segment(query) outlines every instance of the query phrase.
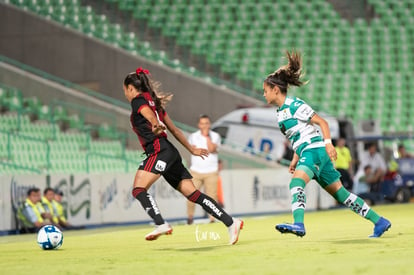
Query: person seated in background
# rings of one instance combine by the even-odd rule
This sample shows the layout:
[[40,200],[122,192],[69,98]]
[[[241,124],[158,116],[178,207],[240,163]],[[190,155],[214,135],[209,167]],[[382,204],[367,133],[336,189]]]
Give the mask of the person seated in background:
[[51,216],[52,222],[55,224],[59,224],[57,214],[54,210],[53,205],[52,207],[52,202],[54,198],[55,194],[54,189],[50,188],[52,187],[46,187],[43,192],[43,196],[41,200],[41,203],[43,207],[45,212],[50,214]]
[[399,144],[401,145],[398,145],[398,157],[399,159],[408,158],[413,158],[414,156],[406,151],[406,149],[404,145],[403,144]]
[[363,194],[365,193],[369,193],[371,189],[371,185],[377,182],[373,172],[371,165],[366,165],[364,168],[363,172],[359,173],[355,176],[355,184],[353,190],[353,192],[357,195]]
[[372,191],[372,185],[377,184],[377,178],[376,180],[375,174],[371,166],[372,165],[366,165],[363,171],[358,172],[358,173],[355,177],[354,181],[353,192],[357,195],[364,199],[369,205],[373,205],[378,201],[380,201],[382,196],[378,192]]
[[41,193],[39,188],[34,187],[29,189],[27,193],[27,197],[23,205],[23,207],[18,210],[18,218],[21,222],[24,228],[21,231],[21,233],[34,233],[38,231],[42,227],[49,224],[53,224],[52,219],[52,215],[46,212],[41,204]]
[[54,197],[52,201],[52,206],[54,210],[54,212],[56,216],[57,221],[61,227],[66,228],[71,226],[67,221],[65,213],[65,210],[62,204],[61,205],[62,200],[63,192],[59,190],[55,190],[54,193]]
[[54,210],[55,215],[56,215],[59,226],[66,230],[73,229],[83,229],[86,227],[82,226],[75,226],[71,224],[67,221],[66,212],[64,207],[62,204],[62,198],[64,194],[61,190],[56,189],[55,191],[54,189],[54,198],[52,201],[52,206]]
[[373,171],[373,179],[374,183],[371,184],[371,192],[378,192],[380,187],[380,183],[382,183],[385,175],[387,171],[387,166],[385,161],[382,155],[377,151],[377,147],[376,143],[369,144],[367,149],[361,156],[359,169],[363,171],[364,168],[368,165],[370,165]]

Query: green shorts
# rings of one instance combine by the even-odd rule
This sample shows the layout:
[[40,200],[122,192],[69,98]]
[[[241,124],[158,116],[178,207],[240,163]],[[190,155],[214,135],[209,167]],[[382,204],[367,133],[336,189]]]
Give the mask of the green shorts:
[[311,179],[315,179],[319,184],[320,186],[324,188],[331,184],[340,180],[340,173],[334,168],[333,164],[328,155],[324,146],[319,148],[313,148],[303,151],[300,157],[297,165],[295,170],[301,170],[307,173],[307,174]]

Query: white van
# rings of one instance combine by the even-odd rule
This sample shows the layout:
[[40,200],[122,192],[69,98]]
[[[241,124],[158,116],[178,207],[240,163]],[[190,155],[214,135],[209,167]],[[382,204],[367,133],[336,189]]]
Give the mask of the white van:
[[[223,140],[223,144],[226,144],[254,154],[262,155],[268,159],[277,161],[281,159],[286,150],[287,140],[280,130],[278,126],[275,107],[258,107],[254,108],[244,108],[235,110],[223,116],[212,124],[212,130],[220,134]],[[332,139],[336,139],[340,136],[339,121],[334,117],[323,113],[317,112],[320,116],[327,120],[330,128]]]

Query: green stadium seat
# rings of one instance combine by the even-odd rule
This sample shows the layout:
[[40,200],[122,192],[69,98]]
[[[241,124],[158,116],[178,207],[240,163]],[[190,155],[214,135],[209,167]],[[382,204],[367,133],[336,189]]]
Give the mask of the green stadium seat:
[[5,104],[8,110],[11,111],[21,111],[23,108],[23,103],[22,98],[16,95],[11,95],[11,96],[7,98]]
[[80,118],[78,114],[73,114],[68,117],[69,123],[69,127],[73,129],[75,129],[82,130],[84,127],[84,123],[82,119]]
[[54,106],[51,112],[52,114],[52,118],[54,122],[68,122],[69,120],[68,115],[66,111],[62,106],[58,105],[59,106]]
[[24,98],[23,103],[24,101],[25,108],[27,112],[33,113],[37,113],[41,107],[41,103],[39,99],[36,97],[31,97],[27,98]]
[[4,107],[7,100],[7,95],[6,88],[1,86],[0,87],[0,110]]
[[140,6],[138,4],[137,6],[134,0],[125,0],[123,1],[115,1],[118,2],[118,6],[120,10],[124,11],[128,11],[133,10],[138,7]]
[[[280,57],[286,49],[296,48],[304,53],[305,70],[309,79],[314,79],[321,75],[335,79],[334,75],[340,75],[349,80],[340,85],[303,87],[315,92],[320,88],[328,88],[335,89],[337,94],[345,95],[349,92],[349,105],[356,106],[358,92],[364,88],[369,96],[371,91],[385,91],[393,87],[378,78],[368,77],[358,84],[360,74],[378,75],[393,72],[404,73],[414,70],[412,45],[414,29],[413,5],[408,0],[394,1],[367,0],[378,16],[372,20],[358,19],[351,23],[340,17],[331,4],[324,0],[306,1],[279,0],[275,2],[263,1],[229,1],[179,0],[170,5],[170,1],[160,0],[106,0],[105,2],[133,15],[139,23],[147,22],[149,27],[160,30],[161,35],[175,39],[176,43],[219,70],[219,74],[252,84],[253,89],[261,91],[261,86],[257,80],[281,65]],[[27,7],[34,11],[41,7],[45,14],[59,21],[65,21],[74,28],[83,29],[92,35],[153,60],[189,74],[202,75],[198,69],[185,67],[182,62],[174,57],[155,51],[149,42],[139,41],[121,27],[118,36],[112,35],[114,26],[108,19],[102,19],[91,6],[86,8],[79,1],[73,2],[68,0],[60,1],[39,1],[13,0],[16,5]],[[400,80],[403,84],[394,83],[397,91],[408,91],[413,84],[409,81]],[[326,103],[328,109],[337,103]],[[274,10],[280,11],[279,15],[274,17]],[[359,114],[352,117],[358,120]],[[255,68],[253,72],[247,68]],[[263,55],[269,58],[262,59]]]
[[115,139],[119,138],[119,134],[117,132],[116,128],[107,124],[108,123],[103,123],[99,125],[98,130],[98,134],[100,138],[105,139]]
[[45,105],[41,106],[37,111],[37,115],[39,120],[50,121],[52,117],[51,118],[51,113],[50,109],[48,105]]

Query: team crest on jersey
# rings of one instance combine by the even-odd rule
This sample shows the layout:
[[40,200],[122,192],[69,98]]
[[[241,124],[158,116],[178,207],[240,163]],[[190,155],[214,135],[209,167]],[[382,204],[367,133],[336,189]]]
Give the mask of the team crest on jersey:
[[282,121],[292,118],[292,116],[289,110],[290,109],[285,109],[283,110],[278,112],[279,120],[280,121]]
[[158,171],[163,172],[165,170],[166,166],[166,162],[162,161],[163,160],[158,160],[155,166],[155,169]]
[[149,105],[149,106],[154,107],[155,105],[154,101],[150,100],[148,101]]

